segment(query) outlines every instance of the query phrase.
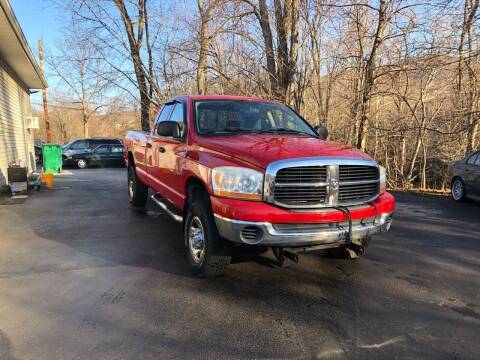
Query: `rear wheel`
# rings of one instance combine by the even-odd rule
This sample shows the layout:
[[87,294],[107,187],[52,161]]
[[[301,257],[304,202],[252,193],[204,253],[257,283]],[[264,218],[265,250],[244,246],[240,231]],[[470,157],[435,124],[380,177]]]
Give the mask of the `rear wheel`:
[[189,263],[194,274],[199,277],[214,277],[223,275],[226,268],[229,265],[231,258],[232,245],[227,241],[223,239],[219,236],[209,202],[206,200],[200,200],[195,202],[188,207],[187,214],[184,224],[184,237],[188,252],[188,257]]
[[130,204],[135,207],[144,207],[148,199],[148,187],[139,180],[136,174],[135,168],[131,166],[128,170],[128,196]]
[[456,201],[464,201],[466,198],[466,191],[464,182],[459,178],[455,178],[452,182],[451,187],[451,194],[452,198]]
[[77,167],[81,169],[83,169],[87,167],[88,165],[87,161],[84,159],[79,159],[77,162]]

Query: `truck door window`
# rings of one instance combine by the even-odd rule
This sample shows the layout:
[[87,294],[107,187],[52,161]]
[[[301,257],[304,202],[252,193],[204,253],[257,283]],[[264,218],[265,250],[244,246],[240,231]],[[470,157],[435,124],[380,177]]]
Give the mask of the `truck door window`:
[[180,137],[182,137],[183,138],[185,130],[184,108],[183,104],[178,102],[175,105],[175,107],[170,116],[170,121],[174,121],[178,123],[180,127]]
[[170,114],[173,107],[174,107],[174,103],[169,103],[171,104],[165,104],[157,118],[156,122],[155,127],[157,127],[159,122],[165,121],[168,120]]

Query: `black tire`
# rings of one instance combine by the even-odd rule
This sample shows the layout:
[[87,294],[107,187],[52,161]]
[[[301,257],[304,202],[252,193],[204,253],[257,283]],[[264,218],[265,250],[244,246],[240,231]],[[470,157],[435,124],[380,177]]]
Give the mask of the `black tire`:
[[[184,223],[184,237],[187,250],[188,261],[193,272],[196,276],[204,278],[209,277],[217,277],[223,275],[227,266],[231,263],[232,244],[223,239],[219,236],[209,202],[208,200],[200,200],[195,202],[188,207],[187,214]],[[196,248],[193,245],[193,241],[190,237],[193,232],[192,228],[199,228],[198,223],[200,224],[203,235],[203,240],[202,244]],[[203,255],[197,257],[193,252],[203,248]]]
[[465,201],[466,199],[467,194],[465,185],[462,179],[458,177],[457,177],[452,180],[451,185],[451,195],[452,199],[456,201],[461,202]]
[[80,169],[84,169],[88,167],[88,162],[84,159],[78,159],[76,163],[77,167]]
[[135,167],[129,167],[128,172],[128,196],[130,204],[134,207],[144,207],[148,199],[148,187],[139,180],[136,174]]

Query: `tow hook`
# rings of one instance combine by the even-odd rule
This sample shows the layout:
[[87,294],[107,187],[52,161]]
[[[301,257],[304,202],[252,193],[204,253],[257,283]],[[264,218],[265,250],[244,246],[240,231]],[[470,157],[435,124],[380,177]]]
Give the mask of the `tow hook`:
[[299,263],[299,256],[297,253],[290,251],[286,250],[282,247],[272,247],[272,251],[276,259],[279,266],[282,267],[286,266],[285,262],[285,258],[289,259],[290,260],[295,263]]
[[365,255],[367,250],[368,245],[370,240],[370,237],[366,237],[362,242],[361,244],[356,244],[352,242],[348,245],[347,250],[347,255],[350,259],[354,259],[359,257],[359,255]]

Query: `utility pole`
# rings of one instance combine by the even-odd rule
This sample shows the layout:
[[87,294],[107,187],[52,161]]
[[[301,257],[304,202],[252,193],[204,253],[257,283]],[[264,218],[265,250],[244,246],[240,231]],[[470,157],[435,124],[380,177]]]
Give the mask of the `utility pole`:
[[[47,143],[51,143],[52,139],[51,138],[51,131],[50,126],[48,109],[47,90],[45,86],[43,86],[42,89],[43,104],[44,116],[45,123],[47,136]],[[39,39],[38,42],[39,57],[41,73],[44,78],[44,73],[43,52],[43,48],[42,39]]]

